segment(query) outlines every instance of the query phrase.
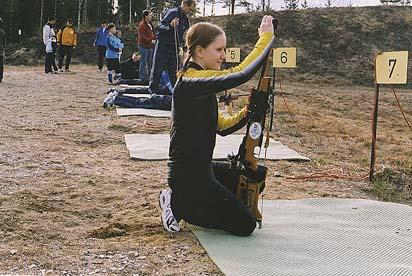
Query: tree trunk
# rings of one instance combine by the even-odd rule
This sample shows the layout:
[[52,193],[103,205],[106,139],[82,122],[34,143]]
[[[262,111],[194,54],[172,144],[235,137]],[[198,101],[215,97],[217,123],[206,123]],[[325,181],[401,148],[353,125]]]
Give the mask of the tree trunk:
[[44,4],[44,0],[41,0],[40,15],[40,26],[41,32],[42,34],[43,20],[43,14]]
[[14,16],[13,13],[14,10],[13,3],[15,1],[11,0],[10,13],[10,18],[9,22],[10,30],[10,42],[13,42],[13,16]]
[[265,3],[266,5],[265,0],[263,0],[261,1],[262,7],[262,11],[265,11],[265,5],[266,7]]
[[79,3],[78,8],[78,28],[80,28],[81,22],[81,13],[82,9],[81,8],[82,4],[82,0],[78,0],[78,5]]
[[203,17],[205,17],[205,12],[206,4],[206,0],[203,0]]
[[83,21],[81,22],[85,25],[87,25],[88,19],[87,8],[88,4],[88,0],[84,0],[83,16]]
[[231,15],[235,15],[234,14],[235,0],[231,0],[231,6],[230,4],[231,8]]
[[266,9],[269,10],[270,8],[270,3],[271,5],[270,0],[267,0],[267,2]]
[[98,9],[97,13],[98,19],[98,24],[102,23],[101,22],[101,11],[100,4],[100,0],[97,0],[97,11]]
[[129,0],[129,25],[132,25],[132,0]]

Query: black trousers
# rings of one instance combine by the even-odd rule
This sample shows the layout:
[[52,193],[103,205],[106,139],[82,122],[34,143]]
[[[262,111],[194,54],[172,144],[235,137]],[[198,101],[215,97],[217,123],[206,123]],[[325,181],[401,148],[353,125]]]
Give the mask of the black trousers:
[[230,170],[230,164],[223,162],[213,162],[208,172],[204,170],[199,170],[188,167],[184,177],[176,177],[176,179],[169,179],[169,185],[172,190],[172,197],[171,201],[172,211],[177,220],[182,219],[189,223],[206,228],[213,229],[223,230],[235,235],[244,236],[250,235],[254,230],[256,226],[256,220],[243,203],[235,197],[239,175]]
[[117,58],[108,58],[106,59],[107,63],[107,67],[109,71],[115,71],[117,75],[118,74],[120,73],[120,66],[119,59]]
[[1,82],[3,78],[4,62],[4,57],[2,54],[0,57],[0,80]]
[[71,61],[72,54],[73,48],[72,46],[61,45],[59,48],[59,66],[58,64],[59,69],[62,69],[64,57],[66,56],[65,65],[65,69],[69,69]]
[[45,73],[49,73],[52,72],[52,67],[54,62],[53,59],[55,56],[56,55],[52,52],[53,53],[47,53],[46,51],[45,58]]
[[105,56],[106,48],[106,47],[101,46],[97,46],[98,60],[98,68],[101,69],[103,68],[103,64]]

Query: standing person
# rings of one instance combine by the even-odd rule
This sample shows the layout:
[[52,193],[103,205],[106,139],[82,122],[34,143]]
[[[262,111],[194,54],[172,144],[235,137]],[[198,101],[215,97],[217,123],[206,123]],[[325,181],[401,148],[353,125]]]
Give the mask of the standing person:
[[3,76],[3,66],[5,54],[6,41],[6,37],[5,32],[3,29],[3,21],[1,17],[0,19],[0,83],[2,82]]
[[106,53],[105,55],[107,63],[108,73],[108,79],[109,83],[113,83],[113,74],[115,74],[115,77],[120,77],[120,63],[119,61],[122,50],[124,46],[116,35],[117,31],[116,30],[116,25],[112,23],[111,23],[107,26],[109,33],[108,37],[107,35],[106,48]]
[[106,45],[107,37],[109,33],[107,27],[107,22],[102,20],[100,28],[97,30],[94,43],[94,47],[96,47],[98,55],[98,71],[101,72],[103,67],[104,57],[105,59]]
[[53,34],[51,41],[52,46],[51,61],[52,65],[51,63],[53,69],[53,73],[57,73],[58,72],[58,68],[56,64],[56,55],[58,47],[57,42],[56,29],[54,25],[52,32],[53,31],[54,36]]
[[188,50],[188,55],[182,69],[179,73],[179,78],[174,88],[172,107],[172,119],[168,166],[168,183],[171,189],[161,191],[159,197],[162,223],[165,229],[170,232],[180,232],[179,220],[183,219],[192,224],[207,228],[223,230],[235,235],[243,236],[250,235],[256,227],[256,220],[243,202],[236,197],[237,184],[239,176],[230,171],[230,163],[212,162],[212,159],[217,133],[223,136],[232,133],[248,122],[249,111],[247,106],[232,117],[225,117],[219,113],[216,98],[216,93],[233,88],[249,80],[266,61],[274,42],[274,29],[271,16],[264,16],[258,30],[259,38],[252,51],[239,66],[221,71],[221,66],[225,59],[226,36],[223,30],[217,26],[209,23],[197,23],[188,30],[186,37],[186,43]]
[[52,67],[54,63],[52,58],[56,55],[53,52],[53,39],[57,39],[53,28],[56,22],[56,18],[52,16],[47,19],[48,20],[47,24],[43,27],[43,42],[45,46],[45,73],[48,74],[53,72]]
[[187,16],[191,11],[195,9],[195,0],[183,0],[180,6],[167,10],[161,19],[159,26],[158,37],[153,56],[153,62],[150,79],[149,89],[153,91],[158,89],[160,77],[163,71],[166,69],[172,82],[175,85],[178,62],[179,47],[183,45],[183,36],[185,32],[189,27],[189,20]]
[[73,26],[73,20],[71,19],[67,19],[66,25],[58,31],[57,40],[59,47],[59,71],[63,73],[63,69],[62,69],[64,57],[66,56],[65,65],[65,70],[66,72],[70,72],[70,66],[72,54],[73,49],[76,47],[77,43],[77,34]]
[[140,79],[141,79],[143,83],[147,83],[148,85],[149,79],[149,74],[151,70],[153,50],[153,47],[156,42],[156,38],[153,26],[151,22],[151,18],[152,16],[149,10],[144,10],[142,14],[143,18],[139,25],[137,30],[138,44],[139,51],[141,55],[141,58],[139,70]]

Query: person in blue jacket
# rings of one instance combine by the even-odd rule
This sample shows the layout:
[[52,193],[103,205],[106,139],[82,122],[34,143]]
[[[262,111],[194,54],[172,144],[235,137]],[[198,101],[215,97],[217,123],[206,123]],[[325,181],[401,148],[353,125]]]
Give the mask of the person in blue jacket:
[[188,14],[195,9],[195,0],[182,0],[181,5],[170,9],[165,12],[161,18],[158,28],[158,39],[155,46],[153,57],[152,68],[150,78],[149,89],[153,91],[157,90],[159,86],[159,82],[163,71],[167,71],[174,86],[176,79],[176,74],[178,69],[179,47],[184,46],[183,39],[184,34],[189,27],[189,23]]
[[107,37],[106,44],[107,49],[106,50],[106,55],[105,55],[107,63],[108,73],[108,77],[109,83],[113,83],[113,74],[115,74],[115,77],[120,77],[120,58],[122,51],[124,47],[123,42],[122,44],[120,40],[116,35],[116,25],[112,23],[110,23],[107,27],[109,34]]
[[109,33],[107,27],[107,22],[102,20],[100,28],[97,30],[94,42],[94,48],[95,46],[97,51],[98,57],[98,71],[101,72],[103,67],[103,65],[106,49],[106,45],[107,37]]

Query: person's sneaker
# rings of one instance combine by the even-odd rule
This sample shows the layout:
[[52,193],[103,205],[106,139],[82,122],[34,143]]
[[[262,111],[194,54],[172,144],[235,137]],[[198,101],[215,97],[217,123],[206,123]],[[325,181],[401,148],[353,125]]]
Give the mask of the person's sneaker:
[[169,232],[175,233],[180,231],[180,227],[172,212],[170,201],[171,201],[171,195],[172,191],[170,190],[162,190],[159,194],[159,205],[162,211],[161,212],[161,220],[164,228]]
[[62,68],[60,68],[59,67],[58,72],[64,72]]
[[118,94],[116,91],[112,91],[114,92],[110,92],[104,100],[103,103],[103,107],[105,108],[109,108],[113,107],[115,98]]
[[97,69],[97,72],[102,72],[102,69]]
[[72,71],[68,68],[64,70],[66,71],[64,72],[70,72]]

